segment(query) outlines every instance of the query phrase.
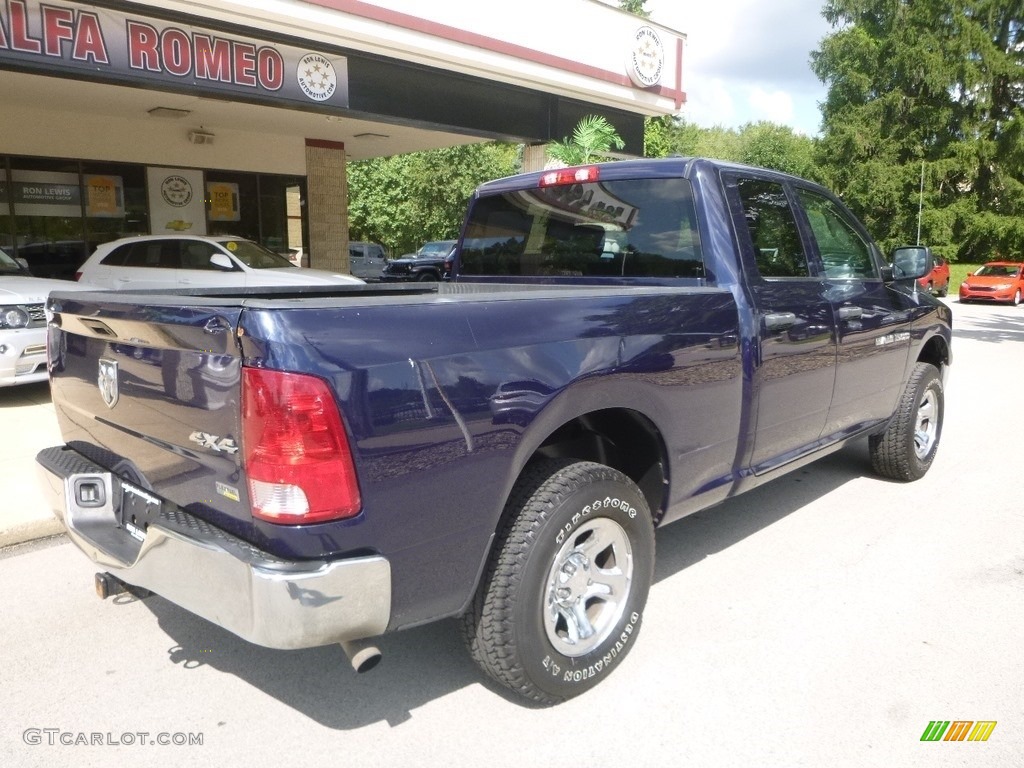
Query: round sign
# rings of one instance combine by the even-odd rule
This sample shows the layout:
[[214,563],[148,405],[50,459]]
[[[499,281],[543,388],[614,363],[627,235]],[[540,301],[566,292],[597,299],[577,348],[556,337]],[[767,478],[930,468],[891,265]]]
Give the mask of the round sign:
[[323,55],[310,53],[302,57],[298,63],[296,73],[298,85],[304,94],[313,101],[324,102],[331,98],[337,90],[338,84],[337,74],[333,63]]
[[644,88],[654,87],[660,83],[665,63],[665,54],[663,45],[656,31],[651,26],[640,26],[632,37],[632,45],[626,60],[627,72],[631,80],[636,86]]
[[162,198],[168,205],[179,208],[187,206],[191,201],[193,193],[192,186],[188,179],[178,175],[172,175],[165,178],[161,184],[160,190]]

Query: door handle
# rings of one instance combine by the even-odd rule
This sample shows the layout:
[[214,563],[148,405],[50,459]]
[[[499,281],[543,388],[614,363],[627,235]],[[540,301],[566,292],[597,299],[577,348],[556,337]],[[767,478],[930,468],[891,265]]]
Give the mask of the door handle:
[[775,332],[785,330],[795,325],[797,321],[796,314],[789,312],[782,312],[778,313],[768,313],[764,315],[765,328],[770,332]]
[[838,315],[839,320],[843,321],[861,318],[863,314],[863,308],[855,305],[853,306],[844,306],[839,308]]

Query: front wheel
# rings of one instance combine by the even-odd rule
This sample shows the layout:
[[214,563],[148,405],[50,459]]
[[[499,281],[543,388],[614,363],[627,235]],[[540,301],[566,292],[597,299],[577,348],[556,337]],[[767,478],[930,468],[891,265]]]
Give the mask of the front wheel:
[[463,618],[463,633],[473,658],[492,679],[521,696],[543,704],[557,704],[590,689],[614,671],[635,643],[653,574],[654,530],[647,503],[638,487],[621,472],[597,463],[547,459],[528,468],[517,484],[506,507],[506,520],[473,604]]
[[879,474],[890,479],[908,481],[919,479],[925,475],[933,462],[940,441],[944,411],[944,394],[941,377],[937,368],[929,363],[916,363],[898,404],[896,413],[883,434],[870,437],[869,446],[873,468]]
[[1022,292],[1018,288],[1014,295],[1012,302],[1014,306],[1018,306],[1021,304],[1022,296]]

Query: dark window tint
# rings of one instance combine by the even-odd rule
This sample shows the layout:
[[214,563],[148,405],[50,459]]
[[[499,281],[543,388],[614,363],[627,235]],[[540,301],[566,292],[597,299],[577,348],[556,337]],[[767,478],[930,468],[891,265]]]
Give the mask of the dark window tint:
[[758,270],[762,277],[809,277],[810,271],[794,215],[783,187],[778,183],[756,179],[741,179],[737,184],[748,232],[753,248]]
[[131,243],[118,247],[102,260],[102,264],[108,266],[143,267],[150,268],[178,268],[179,264],[178,247],[178,241],[142,241],[144,242]]
[[471,210],[460,256],[460,274],[563,277],[648,277],[652,278],[701,277],[705,274],[690,183],[680,178],[607,181],[523,190],[477,199]]
[[201,241],[181,241],[181,267],[185,269],[198,270],[216,270],[217,268],[210,262],[210,258],[215,254],[220,252],[216,247],[209,243]]
[[876,277],[877,273],[870,248],[846,213],[830,199],[808,190],[800,189],[797,194],[806,213],[822,260],[826,276],[831,278],[862,277]]

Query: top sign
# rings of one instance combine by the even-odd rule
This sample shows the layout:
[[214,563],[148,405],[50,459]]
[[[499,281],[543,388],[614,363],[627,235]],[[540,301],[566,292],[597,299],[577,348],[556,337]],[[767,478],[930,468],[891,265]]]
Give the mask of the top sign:
[[644,25],[638,28],[634,34],[631,41],[632,45],[627,55],[626,66],[627,72],[634,85],[643,88],[650,88],[658,85],[661,81],[665,63],[665,52],[664,47],[656,31],[652,27]]
[[112,9],[41,0],[10,0],[0,4],[0,66],[13,65],[50,74],[80,73],[92,80],[108,78],[119,83],[128,79],[161,85],[165,88],[219,93],[231,98],[267,102],[287,101],[299,104],[348,107],[347,59],[341,56],[230,36],[191,26],[132,15]]

